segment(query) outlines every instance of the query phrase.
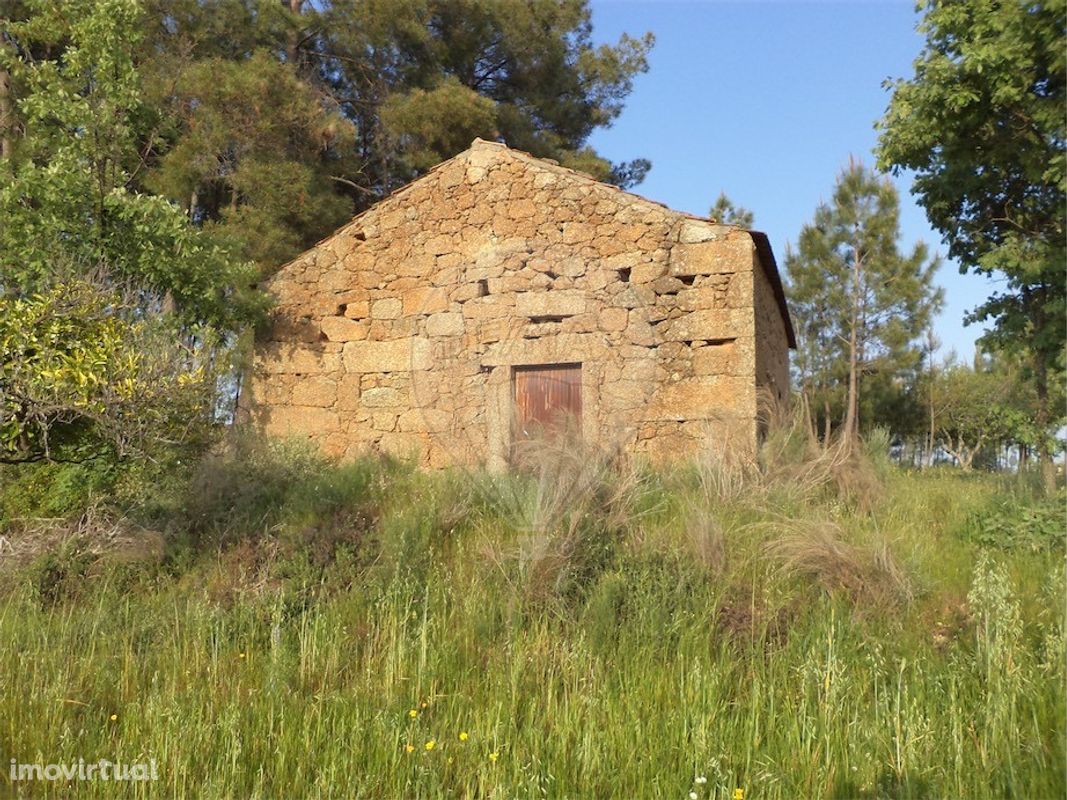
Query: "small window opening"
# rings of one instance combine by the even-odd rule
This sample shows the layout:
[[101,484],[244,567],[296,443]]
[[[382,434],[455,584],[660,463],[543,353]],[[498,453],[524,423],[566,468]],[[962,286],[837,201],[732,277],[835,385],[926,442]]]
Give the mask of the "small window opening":
[[695,281],[695,276],[682,276],[678,278],[684,286],[693,286]]
[[621,282],[629,282],[631,275],[631,268],[623,268],[616,271]]
[[478,297],[484,297],[489,295],[489,288],[488,279],[480,279],[477,281],[478,293]]
[[572,315],[540,315],[529,317],[530,322],[535,324],[548,323],[559,323]]

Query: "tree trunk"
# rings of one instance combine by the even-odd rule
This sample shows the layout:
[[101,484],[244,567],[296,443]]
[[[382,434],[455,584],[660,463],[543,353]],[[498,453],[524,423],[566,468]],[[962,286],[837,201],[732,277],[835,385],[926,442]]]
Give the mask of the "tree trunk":
[[961,435],[955,442],[951,436],[946,436],[946,441],[943,442],[941,446],[947,454],[956,460],[958,466],[965,472],[970,472],[972,468],[973,458],[981,446],[981,440],[972,448],[968,448],[965,441]]
[[10,73],[6,69],[0,68],[0,160],[9,161],[13,157],[15,117]]
[[816,431],[816,426],[817,422],[810,401],[810,392],[806,383],[801,391],[801,399],[800,401],[803,405],[803,411],[807,428],[808,441],[816,441],[817,436]]
[[929,393],[928,416],[928,429],[926,442],[925,463],[925,467],[933,467],[936,428],[935,424],[934,389],[933,381],[935,377],[931,368]]
[[849,352],[849,377],[846,413],[843,428],[843,437],[850,447],[858,438],[858,388],[859,353],[858,330],[860,318],[860,299],[861,257],[858,242],[853,242],[852,306],[850,321]]
[[829,400],[824,395],[824,430],[823,439],[824,447],[829,447],[831,443],[832,428],[831,425],[831,412]]
[[[294,26],[288,35],[287,49],[286,50],[288,62],[295,67],[298,63],[301,32],[300,28],[296,26],[294,20]],[[289,11],[295,16],[299,16],[302,12],[302,7],[305,0],[288,0]]]
[[1056,491],[1056,481],[1055,468],[1052,451],[1050,447],[1048,432],[1050,418],[1049,407],[1050,400],[1049,396],[1047,367],[1044,360],[1039,352],[1033,353],[1035,390],[1037,396],[1036,423],[1039,433],[1038,451],[1041,464],[1041,472],[1046,493],[1051,494]]

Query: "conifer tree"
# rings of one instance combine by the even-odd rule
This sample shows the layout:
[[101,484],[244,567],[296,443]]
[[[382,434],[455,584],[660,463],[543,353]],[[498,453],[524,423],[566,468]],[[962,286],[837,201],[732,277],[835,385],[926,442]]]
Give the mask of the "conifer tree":
[[930,257],[925,244],[917,243],[907,255],[899,250],[899,199],[891,182],[852,161],[838,178],[831,202],[818,206],[812,222],[802,228],[796,249],[787,252],[786,265],[794,317],[798,320],[799,349],[797,365],[801,385],[822,421],[828,439],[833,412],[841,415],[841,436],[851,444],[860,432],[860,400],[865,377],[877,373],[889,376],[917,366],[922,356],[917,342],[942,301],[942,293],[932,282],[940,260]]

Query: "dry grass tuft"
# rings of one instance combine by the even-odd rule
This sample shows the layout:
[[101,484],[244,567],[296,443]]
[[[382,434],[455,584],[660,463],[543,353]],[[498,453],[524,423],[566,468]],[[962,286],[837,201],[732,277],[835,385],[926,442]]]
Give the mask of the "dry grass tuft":
[[713,575],[720,575],[724,572],[726,564],[726,556],[725,537],[721,526],[717,519],[705,510],[692,505],[684,519],[685,542],[690,555]]
[[868,512],[883,494],[881,481],[872,461],[861,447],[841,439],[824,444],[811,428],[808,410],[803,398],[797,398],[791,406],[778,403],[765,394],[760,397],[760,423],[767,433],[758,453],[738,438],[710,438],[708,447],[697,461],[697,474],[702,494],[713,503],[745,502],[766,507],[776,498],[811,504],[831,494],[863,512]]
[[0,536],[0,570],[16,570],[41,557],[64,549],[77,551],[95,562],[106,559],[118,562],[160,562],[164,556],[165,542],[162,534],[142,527],[123,517],[109,513],[92,504],[79,516],[72,519],[54,518],[27,518],[10,520],[5,535]]
[[829,593],[844,592],[855,602],[873,605],[891,605],[910,602],[912,594],[910,582],[884,540],[874,548],[861,547],[847,541],[841,528],[831,521],[796,519],[774,526],[777,534],[765,547],[767,553],[778,562],[783,573],[808,577]]
[[[522,579],[522,591],[532,600],[556,598],[577,592],[594,580],[614,557],[615,548],[636,519],[635,502],[643,490],[644,479],[619,446],[602,447],[583,441],[572,428],[563,427],[552,436],[524,441],[515,447],[513,473],[492,478],[484,488],[488,505],[514,529],[523,532],[516,557]],[[508,558],[496,553],[491,559],[500,564]]]

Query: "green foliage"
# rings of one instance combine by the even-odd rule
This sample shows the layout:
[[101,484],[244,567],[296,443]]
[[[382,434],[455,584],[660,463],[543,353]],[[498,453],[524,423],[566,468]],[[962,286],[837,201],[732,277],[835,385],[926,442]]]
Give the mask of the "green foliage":
[[309,488],[325,478],[329,464],[310,448],[293,442],[262,442],[257,439],[240,437],[233,442],[231,451],[207,455],[192,478],[184,508],[185,526],[200,546],[221,546],[250,537],[261,537],[280,524],[290,499],[296,497],[302,514],[310,494]]
[[[438,86],[428,91],[418,88],[405,93],[392,95],[382,109],[382,125],[387,135],[395,142],[405,168],[412,172],[425,172],[449,155],[463,151],[475,136],[493,140],[496,127],[495,105],[491,100],[464,86],[455,77],[449,76]],[[448,120],[449,124],[442,128],[441,120]]]
[[114,466],[107,462],[94,461],[85,463],[64,463],[48,462],[4,467],[0,472],[0,519],[5,523],[24,517],[66,517],[80,513],[100,498],[108,496],[114,491],[116,479]]
[[931,387],[935,412],[935,437],[943,449],[956,459],[965,470],[969,470],[975,456],[986,443],[999,442],[1010,437],[1012,427],[1010,410],[1007,404],[1011,387],[1001,377],[990,372],[978,370],[962,365],[947,366],[938,374]]
[[1064,509],[1067,496],[1061,491],[1056,495],[1040,499],[1014,495],[997,499],[983,507],[971,512],[963,529],[963,536],[981,546],[1006,550],[1045,551],[1062,552],[1067,544],[1064,522]]
[[16,19],[3,21],[4,66],[10,70],[24,134],[0,169],[0,381],[0,461],[160,458],[162,449],[204,442],[213,419],[217,380],[228,367],[234,333],[259,317],[265,301],[252,287],[254,266],[231,257],[219,240],[194,227],[179,208],[141,190],[140,178],[159,147],[160,118],[144,99],[143,79],[132,55],[146,20],[137,0],[74,1],[65,5],[29,0]]
[[[893,184],[854,162],[839,175],[831,202],[818,206],[812,222],[802,228],[796,250],[787,249],[786,262],[790,301],[798,327],[798,348],[795,361],[798,382],[821,426],[829,431],[831,423],[847,417],[850,377],[855,375],[858,412],[865,385],[876,385],[885,392],[889,387],[880,377],[890,381],[916,370],[922,361],[918,340],[942,302],[942,292],[932,284],[939,261],[919,242],[906,254],[899,249],[899,200]],[[866,425],[884,423],[886,416],[868,407],[861,417]]]
[[466,148],[475,136],[496,139],[627,187],[641,180],[650,165],[643,159],[613,165],[587,145],[591,133],[616,119],[635,76],[646,69],[651,35],[636,39],[623,35],[616,45],[593,45],[587,0],[406,0],[255,3],[244,0],[147,0],[147,37],[138,52],[153,110],[159,114],[161,145],[146,162],[145,183],[188,209],[194,220],[209,222],[235,237],[263,269],[270,269],[334,229],[340,217],[362,209],[439,162]]
[[106,456],[122,458],[165,443],[192,440],[210,419],[215,389],[214,372],[196,350],[175,344],[176,330],[165,318],[147,318],[136,313],[119,294],[79,281],[62,284],[43,294],[21,297],[0,293],[0,462],[14,463],[43,460],[81,461]]
[[721,191],[715,203],[708,212],[708,217],[723,224],[734,225],[747,229],[752,229],[754,222],[754,214],[749,209],[735,205],[725,193]]
[[95,558],[73,537],[61,543],[57,549],[42,554],[27,567],[25,576],[34,600],[44,608],[57,606],[84,596],[87,576]]
[[331,174],[354,144],[355,128],[335,109],[326,108],[312,86],[301,79],[291,65],[278,62],[273,55],[259,49],[249,57],[237,61],[215,56],[185,66],[176,77],[154,74],[149,96],[164,115],[167,141],[171,142],[145,178],[146,186],[185,207],[190,220],[240,243],[242,253],[264,267],[279,264],[345,221],[352,213],[352,202],[337,192]]
[[1039,402],[1037,422],[1045,430],[1059,428],[1064,403],[1048,392],[1063,382],[1064,356],[1063,330],[1067,327],[1067,288],[1063,279],[1067,209],[1067,124],[1063,112],[1067,74],[1063,0],[1035,3],[1003,3],[992,0],[953,0],[920,4],[925,13],[919,29],[927,38],[911,79],[891,82],[892,100],[881,122],[879,162],[886,167],[916,171],[914,190],[934,227],[941,232],[962,268],[1004,278],[1004,288],[970,313],[972,321],[993,321],[993,329],[984,339],[994,348],[1030,355]]
[[61,55],[39,59],[19,58],[4,50],[7,64],[19,86],[18,107],[27,129],[12,163],[0,172],[0,267],[5,292],[29,293],[46,289],[56,282],[58,265],[67,265],[78,274],[102,275],[118,284],[130,284],[158,304],[165,297],[183,323],[231,328],[251,319],[258,304],[248,289],[254,277],[248,265],[232,260],[220,246],[191,227],[181,211],[161,198],[138,193],[133,179],[155,142],[150,128],[151,112],[142,102],[139,75],[130,53],[143,21],[135,0],[79,0],[61,5],[35,0],[27,4],[30,14],[26,21],[6,24],[5,32],[24,49],[39,45]]

